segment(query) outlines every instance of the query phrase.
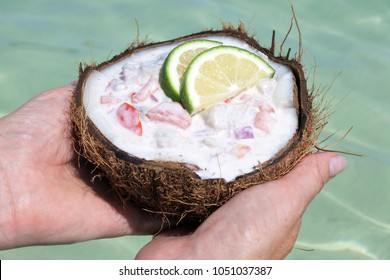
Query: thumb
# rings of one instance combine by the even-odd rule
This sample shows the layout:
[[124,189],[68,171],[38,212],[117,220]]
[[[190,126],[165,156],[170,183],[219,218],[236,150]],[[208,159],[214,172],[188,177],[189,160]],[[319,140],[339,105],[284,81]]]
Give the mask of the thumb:
[[345,169],[347,165],[347,160],[343,157],[335,153],[329,152],[318,152],[307,156],[289,173],[280,179],[280,183],[285,186],[290,188],[290,191],[294,193],[304,205],[308,205],[330,179],[334,177]]

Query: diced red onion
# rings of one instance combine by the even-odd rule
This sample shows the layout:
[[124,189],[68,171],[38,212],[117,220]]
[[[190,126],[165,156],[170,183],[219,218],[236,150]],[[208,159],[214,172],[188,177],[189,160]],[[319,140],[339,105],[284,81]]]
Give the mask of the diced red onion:
[[158,101],[157,97],[152,94],[150,97],[153,102],[158,102]]
[[254,137],[253,130],[251,126],[245,126],[235,130],[234,132],[237,139],[253,139]]

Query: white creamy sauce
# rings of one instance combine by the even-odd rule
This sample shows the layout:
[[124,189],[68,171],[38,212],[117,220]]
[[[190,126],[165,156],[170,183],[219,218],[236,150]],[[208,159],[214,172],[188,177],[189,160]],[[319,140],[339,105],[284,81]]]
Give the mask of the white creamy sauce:
[[[211,36],[206,39],[219,41],[226,45],[231,45],[246,49],[259,55],[275,69],[275,76],[271,79],[262,79],[256,86],[241,93],[228,103],[217,104],[194,115],[187,124],[188,119],[182,119],[182,111],[178,119],[161,120],[164,116],[155,118],[151,112],[159,111],[156,107],[164,103],[167,107],[172,106],[171,99],[164,94],[158,83],[160,69],[167,55],[176,45],[159,46],[132,55],[100,71],[93,71],[87,80],[84,95],[84,103],[88,115],[96,126],[114,145],[132,155],[148,160],[173,161],[187,163],[202,179],[217,178],[224,178],[229,181],[233,180],[238,176],[253,171],[257,165],[270,159],[288,143],[297,129],[297,114],[293,104],[293,81],[292,72],[286,67],[269,60],[264,54],[235,38],[216,36]],[[124,102],[136,108],[142,131],[126,127],[120,120]]]

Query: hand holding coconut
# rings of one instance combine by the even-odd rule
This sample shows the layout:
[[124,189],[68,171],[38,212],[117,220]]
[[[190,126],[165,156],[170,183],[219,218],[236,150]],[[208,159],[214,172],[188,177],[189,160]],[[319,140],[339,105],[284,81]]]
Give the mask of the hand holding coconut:
[[131,234],[148,234],[157,232],[161,226],[161,219],[154,219],[132,206],[124,211],[121,203],[111,199],[107,195],[106,186],[98,183],[92,184],[89,176],[91,171],[81,162],[83,168],[79,169],[77,156],[73,144],[71,123],[68,116],[70,101],[74,88],[73,84],[60,88],[47,91],[35,97],[13,113],[0,119],[0,249],[41,244],[48,244],[69,243],[98,238],[109,237]]
[[[108,186],[96,179],[94,184],[85,179],[89,174],[84,163],[79,170],[77,156],[72,145],[71,126],[67,113],[74,88],[71,85],[41,93],[13,113],[0,119],[0,248],[4,249],[32,245],[70,243],[99,238],[136,234],[156,234],[160,230],[162,222],[161,218],[151,217],[134,206],[128,205],[125,209],[107,193]],[[202,225],[189,235],[173,236],[171,231],[163,231],[139,252],[138,258],[158,258],[201,259],[205,258],[230,259],[259,258],[284,258],[292,248],[298,232],[302,215],[307,206],[327,181],[345,168],[345,159],[333,153],[316,153],[306,157],[289,173],[278,180],[255,186],[241,192],[212,214]]]
[[277,180],[252,187],[235,196],[214,213],[191,234],[184,236],[177,235],[177,230],[168,231],[158,235],[138,253],[137,257],[141,259],[283,259],[292,250],[300,229],[302,216],[306,208],[328,180],[344,170],[346,166],[345,158],[333,153],[316,153],[306,157],[288,174]]
[[[333,153],[310,154],[324,123],[312,105],[313,96],[308,92],[300,57],[292,59],[274,54],[274,41],[270,49],[263,48],[241,28],[227,27],[220,31],[207,31],[164,42],[132,46],[121,54],[99,65],[80,67],[80,76],[76,86],[70,85],[42,93],[11,114],[0,120],[0,249],[29,245],[68,243],[98,238],[137,234],[154,234],[155,238],[139,252],[137,258],[182,259],[283,259],[292,248],[299,230],[302,216],[307,206],[327,181],[345,168],[345,159]],[[91,181],[91,171],[99,170],[98,180]],[[199,226],[190,234],[184,226]],[[112,199],[112,189],[122,200]],[[178,228],[166,230],[167,225]]]

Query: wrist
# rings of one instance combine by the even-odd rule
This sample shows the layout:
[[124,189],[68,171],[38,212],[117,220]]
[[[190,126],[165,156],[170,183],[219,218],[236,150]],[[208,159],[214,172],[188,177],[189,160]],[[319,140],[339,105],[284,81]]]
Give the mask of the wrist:
[[11,141],[8,138],[7,122],[6,117],[0,118],[0,214],[0,250],[7,249],[19,246],[17,239],[17,226],[16,215],[18,207],[17,207],[13,190],[12,182],[9,179],[13,177],[9,174],[13,172],[11,163],[16,161],[9,152],[12,150],[10,146]]
[[[7,152],[9,149],[7,141],[7,134],[8,134],[7,130],[8,125],[7,124],[7,116],[0,118],[0,172],[2,172],[5,170],[6,166],[6,164],[8,161],[9,156],[8,156]],[[4,181],[0,181],[2,184],[3,182]]]
[[7,151],[6,136],[6,122],[5,118],[7,117],[2,117],[4,118],[0,118],[0,186],[2,186],[5,182],[1,176],[5,170],[6,166],[7,159],[8,157],[6,151]]
[[[0,131],[0,214],[0,250],[9,248],[13,247],[13,242],[12,240],[14,235],[13,231],[12,210],[13,208],[11,200],[12,194],[7,174],[6,165],[7,159],[5,143],[5,139],[2,131]],[[0,123],[0,127],[2,127],[1,122]]]

